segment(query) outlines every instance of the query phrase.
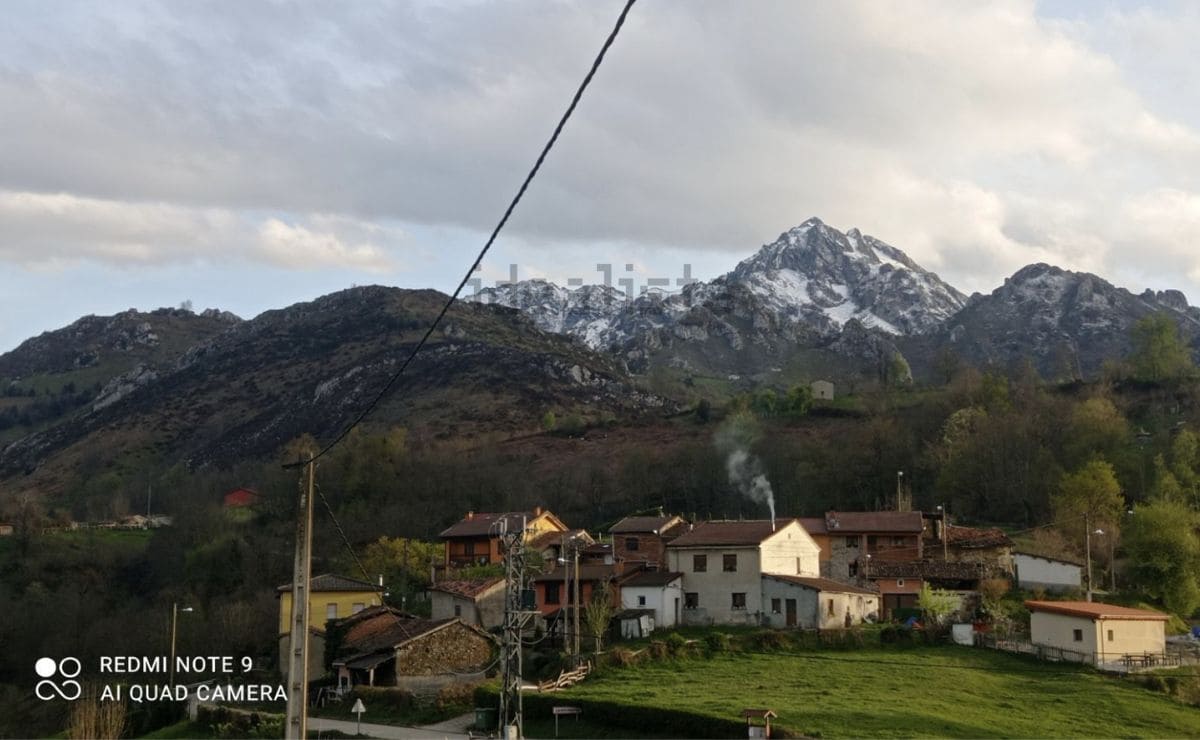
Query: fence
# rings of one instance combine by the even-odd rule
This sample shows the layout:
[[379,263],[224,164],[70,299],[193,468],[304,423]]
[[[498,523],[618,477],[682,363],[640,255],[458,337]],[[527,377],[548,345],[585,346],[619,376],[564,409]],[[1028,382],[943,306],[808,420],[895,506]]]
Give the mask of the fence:
[[1103,670],[1123,672],[1133,672],[1157,668],[1180,666],[1186,662],[1181,654],[1175,652],[1111,653],[1100,652],[1089,653],[1051,646],[1033,643],[1027,640],[1011,639],[1002,639],[986,634],[976,634],[975,644],[980,647],[1009,652],[1029,655],[1041,660],[1052,662],[1070,662],[1093,665]]

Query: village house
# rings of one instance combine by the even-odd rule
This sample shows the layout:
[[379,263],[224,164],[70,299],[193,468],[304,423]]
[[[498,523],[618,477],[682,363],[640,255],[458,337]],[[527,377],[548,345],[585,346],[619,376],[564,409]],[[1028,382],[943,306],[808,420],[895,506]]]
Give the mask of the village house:
[[[368,582],[333,574],[322,574],[310,578],[309,597],[309,676],[316,679],[325,673],[324,653],[326,624],[330,621],[336,620],[382,604],[382,587]],[[285,670],[288,663],[287,657],[291,644],[292,599],[292,584],[278,586],[277,593],[279,600],[279,642],[281,670]]]
[[922,559],[924,555],[923,541],[924,521],[921,512],[909,511],[846,512],[830,511],[826,513],[820,532],[829,541],[829,559],[821,565],[821,576],[852,584],[861,584],[869,559],[872,564],[883,561],[913,561]]
[[482,681],[494,654],[494,640],[481,630],[456,618],[440,619],[420,619],[387,607],[376,607],[330,624],[331,649],[336,651],[331,663],[340,688],[358,685],[398,687],[420,695],[433,693],[450,684]]
[[940,556],[945,559],[955,562],[983,563],[994,571],[1011,574],[1013,570],[1012,548],[1013,543],[1010,537],[1000,528],[979,528],[956,525],[951,523],[945,527],[947,534],[945,542],[940,539],[943,523],[940,515],[935,514],[934,525],[926,530],[934,535],[927,538],[924,549],[927,556],[934,558]]
[[454,618],[460,618],[464,623],[487,630],[501,626],[503,622],[505,595],[505,582],[501,576],[481,579],[442,581],[430,586],[431,618],[435,620]]
[[1082,662],[1115,664],[1133,662],[1143,665],[1163,656],[1165,649],[1165,627],[1168,616],[1159,612],[1085,601],[1026,601],[1025,605],[1031,612],[1030,627],[1031,641],[1036,645],[1065,650],[1069,659],[1071,653],[1076,653]]
[[777,628],[828,629],[847,628],[861,623],[869,617],[878,618],[880,599],[879,594],[868,589],[849,585],[824,578],[773,574],[763,574],[762,579],[762,601],[765,607],[763,625]]
[[1025,590],[1041,589],[1048,592],[1063,592],[1081,589],[1082,583],[1083,563],[1061,557],[1053,557],[1018,551],[1013,553],[1013,571],[1018,587]]
[[[622,572],[621,564],[581,564],[576,572],[575,566],[561,566],[533,577],[532,582],[535,594],[535,608],[540,613],[545,630],[556,640],[561,638],[567,641],[573,640],[574,611],[577,587],[579,594],[579,603],[584,610],[600,590],[607,588],[613,608],[621,608],[621,595],[618,580]],[[581,613],[580,621],[582,630],[583,617]]]
[[258,503],[260,496],[257,491],[248,488],[240,487],[226,492],[223,497],[223,506],[226,508],[239,508],[255,506]]
[[442,532],[440,536],[445,546],[445,566],[487,565],[502,562],[503,556],[500,546],[500,537],[503,532],[513,532],[524,528],[527,543],[549,532],[563,533],[569,528],[551,512],[536,507],[533,511],[524,512],[482,513],[469,511],[461,520]]
[[817,576],[819,572],[819,547],[795,519],[778,520],[712,521],[698,523],[667,545],[669,571],[683,573],[684,603],[681,619],[683,624],[759,624],[763,613],[761,577],[764,573],[787,575]]
[[1005,574],[982,562],[961,562],[930,559],[919,561],[878,561],[870,558],[863,573],[863,580],[880,593],[882,619],[893,619],[896,609],[915,609],[923,585],[957,593],[961,602],[960,612],[967,612],[973,607],[980,581],[987,578],[998,577]]
[[680,621],[680,616],[683,603],[683,573],[660,570],[641,570],[626,576],[620,583],[621,606],[627,610],[648,611],[651,618],[647,629],[640,613],[635,615],[639,621],[639,632],[644,634],[655,629],[675,627]]
[[833,401],[835,393],[835,387],[833,383],[825,380],[818,380],[812,382],[810,387],[813,399],[816,400]]
[[[589,558],[588,554],[595,542],[589,533],[582,529],[569,529],[563,531],[549,530],[529,538],[526,543],[527,554],[540,556],[543,562],[556,563],[560,558],[573,556],[572,548],[580,547],[581,562],[585,560],[596,561],[595,553]],[[611,557],[611,547],[608,553]]]
[[675,538],[687,531],[687,521],[676,515],[661,515],[659,516],[639,516],[625,517],[612,526],[609,531],[612,537],[615,557],[623,560],[631,567],[638,565],[647,569],[660,569],[666,566],[666,545]]

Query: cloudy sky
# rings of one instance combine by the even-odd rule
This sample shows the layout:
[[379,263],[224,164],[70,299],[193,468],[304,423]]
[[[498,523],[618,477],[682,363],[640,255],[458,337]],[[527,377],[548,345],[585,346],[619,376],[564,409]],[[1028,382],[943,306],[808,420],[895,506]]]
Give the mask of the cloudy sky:
[[[838,229],[859,228],[901,248],[964,291],[989,291],[1026,263],[1042,261],[1095,272],[1131,289],[1176,287],[1200,302],[1200,9],[1195,3],[1074,2],[938,3],[641,0],[552,156],[485,265],[484,280],[504,279],[515,262],[520,275],[600,282],[596,264],[634,265],[634,278],[718,275],[788,228],[815,214]],[[0,42],[0,351],[80,316],[191,302],[249,316],[357,283],[451,289],[511,197],[616,17],[621,0],[354,3],[18,2],[6,4]]]

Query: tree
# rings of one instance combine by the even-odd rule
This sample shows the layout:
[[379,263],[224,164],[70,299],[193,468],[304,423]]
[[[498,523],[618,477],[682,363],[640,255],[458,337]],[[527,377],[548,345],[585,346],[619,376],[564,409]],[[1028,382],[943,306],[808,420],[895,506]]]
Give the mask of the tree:
[[584,611],[584,618],[586,629],[593,638],[595,652],[599,653],[602,648],[604,636],[608,630],[612,618],[615,611],[612,601],[612,595],[608,585],[604,584],[600,588],[593,590],[592,596]]
[[910,366],[905,357],[898,351],[894,351],[887,360],[884,366],[884,380],[887,385],[894,388],[904,386],[911,385],[913,380]]
[[1183,503],[1166,500],[1155,500],[1148,504],[1138,506],[1130,519],[1124,540],[1125,550],[1128,556],[1130,574],[1137,590],[1161,603],[1168,609],[1186,617],[1191,615],[1200,604],[1200,538],[1197,534],[1200,517]]
[[441,544],[405,538],[391,538],[384,536],[367,545],[361,558],[362,565],[372,579],[382,575],[389,592],[389,600],[397,604],[404,603],[407,607],[407,597],[424,590],[429,586],[430,562],[442,560],[444,549]]
[[552,431],[556,428],[557,424],[556,416],[553,411],[547,411],[542,418],[542,428],[547,431]]
[[1063,476],[1058,493],[1052,500],[1053,509],[1058,528],[1074,541],[1081,542],[1085,540],[1084,531],[1085,525],[1094,528],[1102,526],[1108,531],[1109,536],[1115,536],[1115,528],[1125,507],[1122,491],[1112,466],[1101,458],[1094,458],[1076,471]]
[[918,607],[926,614],[929,621],[940,626],[952,614],[960,607],[960,599],[956,594],[940,589],[931,588],[928,583],[924,583],[917,599]]
[[1177,324],[1165,313],[1156,313],[1143,318],[1136,323],[1132,330],[1133,351],[1131,357],[1134,376],[1139,381],[1156,383],[1181,378],[1192,370],[1192,361],[1187,349],[1180,337]]
[[807,385],[796,385],[789,390],[783,402],[783,409],[788,416],[795,418],[803,417],[807,414],[811,407],[813,401],[813,397],[811,387]]

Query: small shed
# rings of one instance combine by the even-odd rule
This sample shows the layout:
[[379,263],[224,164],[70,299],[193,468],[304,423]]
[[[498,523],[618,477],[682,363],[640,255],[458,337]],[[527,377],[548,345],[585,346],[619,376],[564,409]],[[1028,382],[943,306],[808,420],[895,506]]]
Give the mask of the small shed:
[[824,380],[818,380],[811,383],[811,387],[812,395],[814,400],[824,400],[829,401],[834,400],[835,392],[835,387],[832,382]]
[[1168,620],[1167,615],[1154,611],[1086,601],[1026,601],[1025,605],[1031,612],[1030,633],[1032,642],[1036,645],[1059,649],[1065,652],[1078,655],[1082,662],[1106,663],[1127,662],[1127,656],[1134,656],[1140,659],[1163,655],[1165,651],[1165,625]]

